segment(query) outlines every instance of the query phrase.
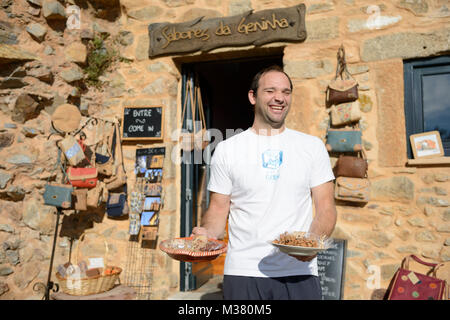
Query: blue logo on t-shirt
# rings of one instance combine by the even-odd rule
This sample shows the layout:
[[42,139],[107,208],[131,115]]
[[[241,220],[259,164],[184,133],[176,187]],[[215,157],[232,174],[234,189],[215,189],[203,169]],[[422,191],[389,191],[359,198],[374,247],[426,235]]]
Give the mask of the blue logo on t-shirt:
[[262,154],[262,165],[266,170],[266,179],[273,180],[277,180],[279,177],[279,170],[281,165],[283,161],[283,151],[279,150],[272,150],[271,149],[264,151]]

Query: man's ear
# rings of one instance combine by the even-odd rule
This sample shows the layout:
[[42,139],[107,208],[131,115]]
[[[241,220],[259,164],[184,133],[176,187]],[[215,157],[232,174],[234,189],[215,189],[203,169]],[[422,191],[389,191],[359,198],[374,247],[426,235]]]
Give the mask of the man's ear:
[[256,96],[253,90],[249,90],[248,94],[248,98],[251,104],[254,105],[256,104]]

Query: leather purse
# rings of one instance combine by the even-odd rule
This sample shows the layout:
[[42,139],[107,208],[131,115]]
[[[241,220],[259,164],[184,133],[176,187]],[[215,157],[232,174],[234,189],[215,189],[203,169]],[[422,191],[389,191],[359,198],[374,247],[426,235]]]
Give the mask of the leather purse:
[[67,137],[60,141],[58,145],[60,149],[64,152],[64,154],[70,165],[75,166],[77,165],[86,158],[81,146],[75,137],[68,135]]
[[83,211],[87,210],[87,189],[75,189],[77,190],[73,191],[73,195],[75,196],[75,201],[74,206],[75,210],[78,210]]
[[360,129],[356,129],[351,128],[351,129],[327,129],[326,147],[329,152],[357,152],[362,150],[362,134]]
[[129,209],[127,200],[126,185],[124,188],[124,192],[118,193],[109,193],[108,199],[106,205],[106,211],[108,216],[111,217],[119,217],[127,215],[129,213]]
[[88,207],[97,208],[100,204],[103,191],[103,188],[105,188],[105,184],[101,181],[98,181],[96,186],[95,187],[88,190],[87,195],[87,205]]
[[[443,266],[443,263],[439,264],[426,262],[413,255],[411,255],[404,258],[401,266],[397,271],[388,289],[388,300],[448,300],[448,286],[446,281],[436,277],[436,273],[439,267]],[[421,264],[431,268],[427,275],[416,272],[410,270],[409,266],[410,258]]]
[[[112,131],[112,135],[105,135],[103,140],[101,143],[101,148],[98,148],[95,154],[95,162],[96,162],[95,166],[100,174],[107,176],[112,176],[116,174],[115,155],[116,146],[117,140],[117,130],[115,125]],[[102,154],[100,150],[104,150],[102,152],[107,154]]]
[[339,104],[337,105],[333,105],[330,112],[331,118],[331,124],[335,126],[348,124],[350,123],[359,121],[361,118],[360,102],[356,101],[355,102]]
[[335,199],[352,202],[365,203],[369,201],[370,197],[370,180],[363,178],[338,177],[335,184]]
[[[44,204],[61,208],[66,209],[71,208],[72,204],[72,193],[74,189],[71,185],[64,184],[58,183],[50,183],[49,181],[51,174],[47,180],[46,184],[44,188],[44,195],[43,193]],[[57,160],[54,167],[53,172],[56,171],[57,167],[59,166],[63,169],[61,163],[61,149],[58,148]],[[65,171],[62,169],[62,172],[65,176]]]
[[45,190],[43,196],[44,200],[44,204],[47,205],[58,207],[65,209],[71,208],[72,204],[72,193],[74,189],[71,185],[57,184],[53,183],[49,184],[49,183],[45,185]]
[[[183,122],[188,102],[188,98],[190,102],[192,121],[193,125],[193,131],[191,132],[184,130],[180,133],[179,141],[181,149],[185,151],[199,150],[203,150],[207,147],[209,143],[207,131],[206,126],[206,121],[202,101],[200,88],[196,82],[194,89],[193,89],[190,82],[187,82],[186,86],[185,99],[183,104],[182,115],[182,120]],[[196,111],[198,105],[198,114],[201,121],[196,121]],[[198,128],[196,124],[200,124]]]
[[340,155],[333,169],[335,177],[345,176],[343,177],[365,178],[367,177],[368,163],[365,158],[364,151],[361,151],[362,157],[348,156]]
[[335,105],[350,102],[357,100],[359,96],[358,93],[358,84],[356,80],[351,78],[349,79],[340,79],[336,78],[329,83],[327,90],[327,105]]
[[106,186],[107,190],[113,190],[125,185],[127,182],[127,174],[125,170],[122,151],[122,147],[120,137],[120,130],[119,125],[116,121],[115,126],[115,131],[116,137],[115,150],[113,150],[113,154],[116,156],[114,165],[115,169],[115,174],[108,178],[104,179]]
[[70,182],[74,187],[83,188],[94,188],[97,184],[97,168],[83,168],[69,167],[67,170],[67,175]]
[[[337,56],[337,65],[335,79],[330,82],[327,89],[326,101],[328,106],[354,101],[358,99],[358,83],[350,74],[347,69],[345,57],[345,50],[343,46],[341,46],[338,51]],[[345,72],[345,78],[343,77]]]

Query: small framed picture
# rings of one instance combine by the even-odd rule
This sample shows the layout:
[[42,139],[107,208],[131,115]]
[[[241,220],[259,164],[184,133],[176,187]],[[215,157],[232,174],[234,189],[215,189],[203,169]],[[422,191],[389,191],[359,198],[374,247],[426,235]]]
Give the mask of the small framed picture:
[[135,173],[137,177],[144,177],[146,173],[147,169],[146,167],[147,163],[147,156],[145,155],[141,156],[138,156],[136,159]]
[[146,178],[146,182],[153,183],[160,183],[162,180],[162,169],[147,169],[145,172],[144,177]]
[[143,211],[158,211],[160,208],[160,204],[161,198],[159,197],[147,197],[145,198],[144,207]]
[[162,192],[162,187],[161,183],[146,183],[144,186],[144,194],[147,196],[160,196]]
[[147,169],[161,168],[163,167],[164,159],[164,155],[150,155],[152,156],[147,156],[146,163]]
[[141,215],[141,220],[140,224],[143,226],[155,225],[156,217],[155,211],[143,211]]
[[444,152],[439,131],[429,131],[431,132],[426,132],[418,134],[414,134],[410,136],[411,146],[413,153],[415,159],[420,158],[425,158],[440,157],[444,156]]

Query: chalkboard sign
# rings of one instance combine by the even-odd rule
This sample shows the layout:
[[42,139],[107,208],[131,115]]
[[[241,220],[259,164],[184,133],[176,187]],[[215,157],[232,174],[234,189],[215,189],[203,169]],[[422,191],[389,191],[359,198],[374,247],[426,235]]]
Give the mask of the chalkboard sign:
[[125,106],[123,112],[123,125],[122,140],[163,140],[163,130],[164,110],[162,106],[137,107]]
[[318,270],[322,291],[322,300],[341,300],[343,291],[344,276],[345,268],[346,250],[347,240],[338,239],[334,239],[333,247],[319,253],[317,261],[318,265]]

